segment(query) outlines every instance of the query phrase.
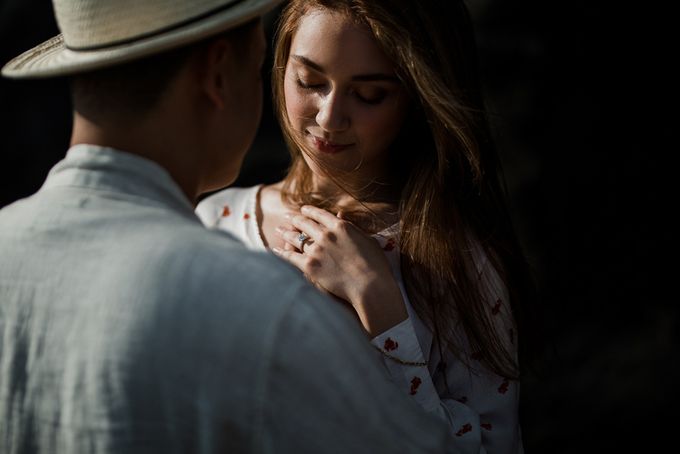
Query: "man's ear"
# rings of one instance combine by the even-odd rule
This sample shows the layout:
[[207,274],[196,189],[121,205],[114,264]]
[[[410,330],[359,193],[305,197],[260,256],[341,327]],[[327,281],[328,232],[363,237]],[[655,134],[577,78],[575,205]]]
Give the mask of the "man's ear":
[[232,55],[232,49],[230,44],[225,38],[219,38],[206,45],[206,46],[200,57],[202,69],[200,74],[203,91],[211,103],[219,110],[224,109],[227,104],[227,90],[229,86],[230,63],[233,64]]

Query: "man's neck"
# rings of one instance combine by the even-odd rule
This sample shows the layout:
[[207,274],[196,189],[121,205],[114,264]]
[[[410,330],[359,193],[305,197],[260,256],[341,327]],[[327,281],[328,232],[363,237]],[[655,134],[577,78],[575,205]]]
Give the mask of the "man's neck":
[[153,161],[168,171],[173,180],[177,183],[190,202],[195,203],[199,191],[198,164],[194,158],[199,154],[185,152],[190,145],[185,145],[185,134],[168,122],[143,119],[121,123],[111,123],[104,126],[96,124],[76,112],[71,140],[71,146],[82,143],[108,147],[127,152],[146,158]]

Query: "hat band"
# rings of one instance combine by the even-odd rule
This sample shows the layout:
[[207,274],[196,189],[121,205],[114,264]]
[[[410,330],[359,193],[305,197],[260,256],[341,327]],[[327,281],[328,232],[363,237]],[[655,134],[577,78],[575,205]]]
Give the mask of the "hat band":
[[70,46],[65,43],[66,48],[73,51],[95,51],[132,43],[167,33],[185,26],[202,20],[208,17],[227,10],[232,7],[242,2],[244,0],[236,0],[227,4],[208,11],[199,15],[151,32],[139,35],[129,38],[95,46]]

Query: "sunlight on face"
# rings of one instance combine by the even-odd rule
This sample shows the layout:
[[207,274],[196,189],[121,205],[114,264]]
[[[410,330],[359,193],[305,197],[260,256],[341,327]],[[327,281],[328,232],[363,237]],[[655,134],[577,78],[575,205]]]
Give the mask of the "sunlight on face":
[[[354,23],[343,14],[326,10],[312,9],[302,18],[298,30],[293,37],[285,74],[284,91],[288,118],[295,133],[299,134],[306,151],[318,160],[331,167],[349,171],[354,169],[361,163],[360,171],[367,178],[377,177],[385,168],[388,157],[388,150],[401,128],[407,111],[407,97],[401,84],[395,75],[393,65],[379,48],[368,28]],[[302,154],[314,173],[319,174],[319,168],[307,154]]]

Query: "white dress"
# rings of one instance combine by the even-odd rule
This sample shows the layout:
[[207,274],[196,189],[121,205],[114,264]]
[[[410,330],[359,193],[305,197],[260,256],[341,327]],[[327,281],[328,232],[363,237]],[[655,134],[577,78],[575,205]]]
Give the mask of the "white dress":
[[[394,383],[426,411],[437,415],[448,423],[455,435],[456,444],[461,453],[523,453],[518,413],[519,395],[519,383],[494,374],[477,362],[471,351],[472,369],[468,367],[450,353],[445,353],[443,359],[433,339],[433,334],[415,312],[405,290],[400,267],[400,255],[397,246],[398,229],[396,225],[374,235],[384,250],[401,290],[409,318],[373,339],[372,344],[389,355],[409,363],[428,363],[423,366],[403,364],[383,355],[384,362]],[[263,185],[246,188],[229,188],[211,195],[200,202],[195,212],[206,226],[230,232],[250,248],[261,251],[266,250],[256,216],[258,196]],[[477,248],[479,276],[488,292],[489,309],[501,332],[516,354],[516,332],[507,302],[507,292],[498,275],[482,253],[481,248]]]

